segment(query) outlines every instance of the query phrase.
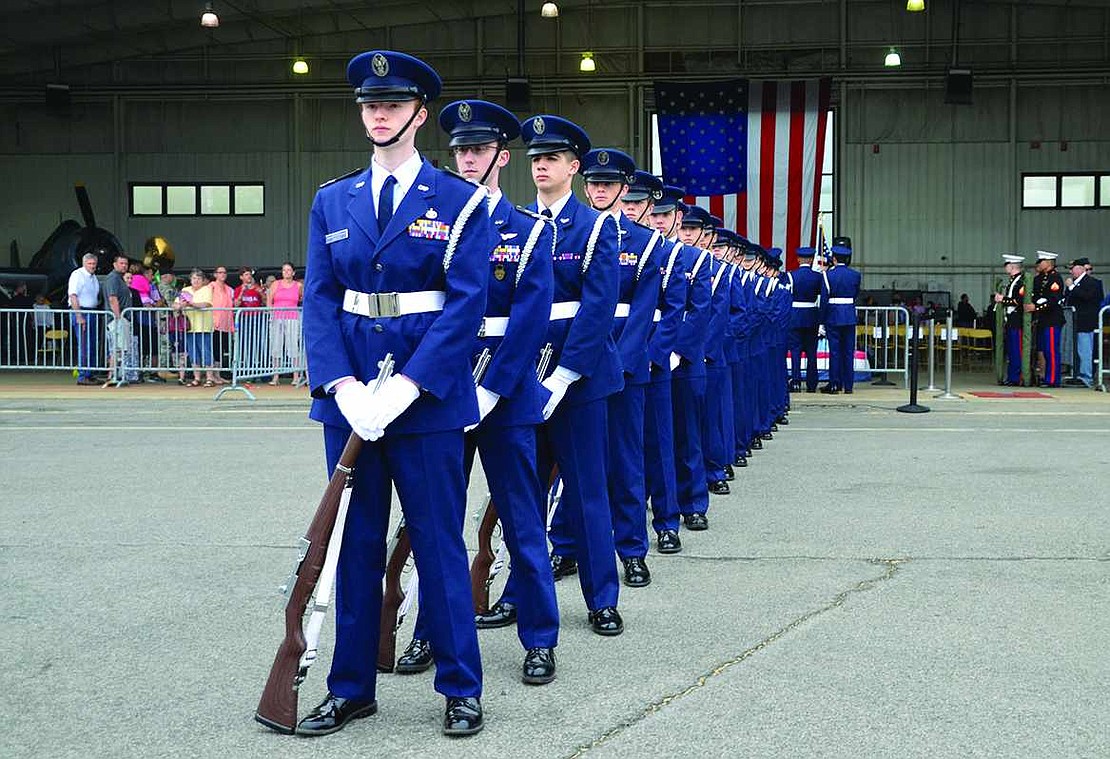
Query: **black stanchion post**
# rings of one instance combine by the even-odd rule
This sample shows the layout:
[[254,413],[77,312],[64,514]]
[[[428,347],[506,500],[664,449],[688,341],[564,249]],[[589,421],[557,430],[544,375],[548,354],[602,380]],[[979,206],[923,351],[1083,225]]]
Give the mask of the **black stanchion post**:
[[915,310],[911,317],[911,325],[907,339],[911,340],[910,373],[910,396],[908,404],[897,407],[895,411],[906,413],[925,413],[931,411],[928,407],[918,404],[918,378],[919,348],[917,339],[920,327],[920,315]]

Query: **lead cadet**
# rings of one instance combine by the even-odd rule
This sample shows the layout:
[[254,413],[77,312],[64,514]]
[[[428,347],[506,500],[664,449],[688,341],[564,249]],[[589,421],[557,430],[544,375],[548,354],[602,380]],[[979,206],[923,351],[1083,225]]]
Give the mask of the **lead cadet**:
[[[624,218],[618,203],[632,183],[636,168],[633,159],[622,151],[610,148],[596,148],[583,155],[581,172],[592,209],[615,218],[620,236],[619,251],[620,290],[613,323],[612,336],[621,359],[625,388],[608,397],[608,489],[616,552],[624,567],[624,583],[631,587],[644,587],[652,581],[646,561],[648,546],[645,515],[646,505],[644,426],[646,386],[650,379],[648,345],[657,312],[665,253],[662,235]],[[575,557],[564,522],[560,518],[550,531],[553,553],[566,559]]]
[[829,383],[821,389],[821,393],[834,394],[842,391],[848,394],[853,393],[854,375],[854,348],[856,325],[855,301],[860,291],[861,279],[860,273],[850,268],[852,249],[843,245],[834,245],[832,249],[833,259],[831,266],[823,274],[823,286],[821,296],[821,310],[829,345]]
[[1040,250],[1037,253],[1036,272],[1030,302],[1024,305],[1024,310],[1033,313],[1037,338],[1037,349],[1043,356],[1044,369],[1040,382],[1041,386],[1052,387],[1061,387],[1061,346],[1060,341],[1061,331],[1065,321],[1061,303],[1064,295],[1064,283],[1056,268],[1057,253]]
[[[538,200],[530,209],[554,220],[556,227],[556,248],[553,254],[555,289],[547,340],[552,346],[553,373],[542,382],[550,394],[543,411],[545,421],[538,433],[537,463],[541,478],[546,478],[556,464],[564,486],[559,504],[574,542],[577,562],[552,554],[552,571],[556,580],[578,572],[592,630],[601,636],[621,635],[625,626],[617,608],[620,583],[613,558],[615,550],[607,487],[607,397],[623,388],[621,361],[610,333],[619,292],[618,236],[614,218],[583,206],[572,193],[572,181],[590,144],[587,134],[573,122],[554,116],[539,114],[522,122],[522,136],[527,145]],[[512,571],[499,601],[491,610],[491,616],[504,612],[505,604],[515,604],[522,593]]]
[[1010,278],[1002,293],[995,293],[994,298],[995,306],[1005,308],[1004,327],[1004,342],[1007,365],[1006,378],[1004,384],[1010,386],[1019,386],[1022,382],[1023,346],[1023,311],[1025,292],[1022,265],[1024,260],[1022,256],[1007,253],[1002,255],[1005,272]]
[[[337,568],[336,639],[326,698],[296,727],[300,735],[321,735],[338,731],[351,719],[373,715],[377,711],[375,651],[378,646],[385,550],[392,486],[396,487],[430,612],[428,632],[437,666],[435,689],[446,697],[443,731],[452,736],[473,734],[482,729],[482,673],[462,531],[466,499],[463,428],[480,419],[468,356],[486,304],[487,257],[499,238],[483,207],[487,191],[424,162],[414,146],[416,132],[427,119],[426,103],[438,95],[442,84],[436,72],[417,58],[391,51],[367,51],[349,61],[347,72],[373,152],[369,167],[324,184],[314,198],[309,224],[303,327],[313,402],[310,416],[323,424],[328,471],[333,470],[352,430],[366,441],[354,471],[354,484]],[[397,370],[377,392],[370,387],[386,354],[392,354]]]
[[712,312],[712,255],[697,245],[710,214],[698,207],[681,205],[678,226],[678,236],[688,251],[688,279],[689,285],[686,315],[680,338],[680,363],[674,368],[672,386],[675,438],[675,456],[679,506],[686,528],[693,531],[708,529],[708,491],[705,471],[703,431],[705,426],[706,382],[706,357],[709,322]]
[[[558,638],[558,607],[547,555],[546,526],[534,504],[544,497],[536,466],[536,427],[541,423],[545,392],[536,377],[536,359],[546,334],[553,292],[552,253],[554,245],[554,225],[542,218],[515,208],[500,191],[499,174],[511,159],[507,146],[520,135],[517,119],[503,107],[481,100],[462,100],[446,105],[438,117],[441,128],[447,133],[459,175],[485,186],[490,194],[486,209],[500,236],[500,243],[489,256],[486,313],[472,351],[474,364],[484,349],[489,351],[489,362],[476,387],[481,421],[466,437],[465,468],[470,473],[476,449],[481,453],[482,465],[522,593],[519,608],[511,611],[514,620],[519,614],[518,637],[525,651],[521,680],[527,684],[545,684],[556,678],[555,648]],[[421,603],[412,641],[398,660],[395,671],[402,674],[422,672],[432,666],[432,648],[426,639],[432,613]],[[513,620],[495,619],[491,625],[481,614],[475,619],[479,628],[501,626]]]
[[798,247],[797,252],[799,267],[790,273],[792,284],[792,307],[790,318],[791,392],[800,392],[802,388],[802,355],[805,354],[805,389],[808,394],[816,392],[819,382],[817,360],[818,321],[821,291],[823,282],[821,274],[812,268],[815,251],[814,247]]
[[684,326],[689,286],[687,280],[687,248],[674,237],[682,215],[677,207],[683,194],[680,188],[664,186],[661,179],[643,171],[636,171],[633,183],[621,201],[625,215],[638,223],[645,221],[663,236],[668,253],[665,266],[661,272],[661,290],[658,306],[660,316],[649,345],[651,372],[646,391],[644,432],[646,488],[653,512],[652,526],[657,536],[657,550],[664,554],[678,553],[683,549],[679,533],[680,512],[678,504],[674,435],[674,416],[672,392],[672,371],[679,363],[680,337]]
[[728,244],[727,237],[720,237],[726,230],[718,232],[720,220],[710,214],[708,227],[704,228],[700,244],[711,252],[711,311],[706,344],[706,406],[703,431],[703,449],[708,493],[727,496],[730,492],[727,479],[734,458],[732,438],[735,434],[732,425],[732,375],[729,363],[730,352],[727,343],[731,342],[729,323],[731,295],[727,280],[729,265],[725,260]]

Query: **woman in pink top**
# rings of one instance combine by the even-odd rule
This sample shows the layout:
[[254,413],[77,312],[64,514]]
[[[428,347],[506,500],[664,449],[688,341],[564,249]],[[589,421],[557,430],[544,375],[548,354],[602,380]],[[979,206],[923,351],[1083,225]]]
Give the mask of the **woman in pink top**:
[[215,279],[210,285],[212,289],[211,302],[214,329],[213,340],[214,363],[217,368],[217,384],[228,384],[224,375],[229,374],[231,358],[232,333],[234,332],[234,315],[232,311],[234,291],[227,283],[227,267],[220,265],[215,268]]
[[295,386],[299,383],[299,373],[298,369],[301,364],[301,312],[294,307],[299,306],[303,298],[302,284],[294,279],[295,268],[291,262],[285,262],[282,266],[282,278],[273,283],[267,293],[267,306],[273,310],[270,334],[271,340],[271,353],[274,364],[274,375],[269,385],[279,385],[279,373],[283,367],[294,367],[292,381]]

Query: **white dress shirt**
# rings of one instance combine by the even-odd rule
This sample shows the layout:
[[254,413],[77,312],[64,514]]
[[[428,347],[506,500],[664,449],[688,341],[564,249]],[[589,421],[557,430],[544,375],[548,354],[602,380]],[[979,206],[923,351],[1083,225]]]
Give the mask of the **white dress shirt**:
[[77,295],[79,306],[84,309],[95,309],[98,304],[100,289],[100,284],[95,274],[90,274],[83,266],[74,270],[69,276],[67,296]]
[[373,158],[371,164],[371,190],[375,211],[377,215],[380,196],[386,177],[392,174],[396,181],[396,185],[393,191],[393,211],[395,212],[405,196],[414,183],[423,164],[423,160],[418,152],[414,151],[411,157],[407,159],[392,172],[385,169]]
[[551,218],[556,219],[565,206],[574,192],[568,191],[566,194],[557,200],[549,207],[544,205],[542,201],[537,196],[537,212],[542,214],[545,209],[550,210]]

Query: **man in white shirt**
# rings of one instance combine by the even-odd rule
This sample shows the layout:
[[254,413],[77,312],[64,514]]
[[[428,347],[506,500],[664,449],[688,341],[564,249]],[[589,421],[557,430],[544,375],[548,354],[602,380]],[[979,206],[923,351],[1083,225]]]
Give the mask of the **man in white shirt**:
[[99,353],[99,314],[95,311],[99,302],[100,284],[95,274],[98,260],[94,253],[86,253],[82,259],[82,266],[72,272],[69,278],[67,290],[78,347],[78,385],[97,385],[92,378],[93,365],[97,362]]

